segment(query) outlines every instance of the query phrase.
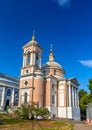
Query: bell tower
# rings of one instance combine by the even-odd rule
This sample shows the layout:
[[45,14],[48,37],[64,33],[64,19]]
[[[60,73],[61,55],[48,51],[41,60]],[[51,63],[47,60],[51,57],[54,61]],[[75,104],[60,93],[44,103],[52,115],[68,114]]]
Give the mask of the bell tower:
[[34,73],[32,72],[39,68],[41,68],[41,57],[42,49],[41,48],[35,40],[35,36],[33,34],[32,39],[32,40],[26,44],[23,48],[24,51],[23,56],[23,68],[21,70],[21,75],[23,75],[29,73]]
[[[42,50],[39,44],[36,42],[34,34],[33,33],[32,40],[27,43],[23,48],[23,66],[21,70],[20,81],[20,90],[19,105],[23,104],[24,103],[30,103],[34,101],[35,102],[36,102],[40,99],[39,98],[38,96],[37,98],[33,96],[35,95],[39,95],[36,93],[43,91],[43,87],[40,84],[41,83],[42,85],[43,81],[43,77],[41,71],[41,56]],[[42,106],[42,103],[40,103],[40,106]],[[39,72],[40,74],[40,80],[39,77]],[[39,82],[39,85],[38,83],[36,82]]]

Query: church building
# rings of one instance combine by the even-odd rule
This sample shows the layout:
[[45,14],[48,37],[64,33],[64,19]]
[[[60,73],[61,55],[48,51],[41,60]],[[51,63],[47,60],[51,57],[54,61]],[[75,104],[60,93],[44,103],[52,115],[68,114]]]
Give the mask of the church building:
[[51,48],[48,61],[43,65],[41,65],[42,51],[42,49],[35,39],[34,35],[33,34],[32,40],[27,43],[23,48],[23,66],[21,70],[20,81],[20,88],[19,101],[19,105],[24,104],[22,103],[27,103],[32,104],[30,103],[35,102],[39,104],[39,107],[47,107],[50,112],[51,113],[50,118],[56,118],[54,117],[61,118],[65,118],[77,120],[80,120],[80,112],[78,94],[78,88],[79,84],[76,78],[67,78],[63,75],[65,75],[65,72],[63,68],[59,63],[55,62],[54,58],[54,54],[52,48],[51,46]]

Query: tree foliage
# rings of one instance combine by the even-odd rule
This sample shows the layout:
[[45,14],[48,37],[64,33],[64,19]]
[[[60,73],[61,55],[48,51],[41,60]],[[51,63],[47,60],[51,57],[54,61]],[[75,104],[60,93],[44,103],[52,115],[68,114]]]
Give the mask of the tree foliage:
[[79,100],[79,102],[80,105],[81,111],[85,111],[86,110],[86,106],[92,101],[92,99],[91,99],[89,94],[85,95]]
[[81,89],[78,94],[79,94],[79,98],[80,100],[83,96],[87,95],[87,91],[86,91],[83,89]]
[[92,78],[88,80],[90,81],[89,82],[88,87],[90,91],[91,96],[92,94]]
[[92,102],[92,78],[88,80],[88,87],[90,91],[90,93],[86,93],[88,92],[83,89],[82,88],[79,92],[79,104],[81,112],[82,119],[85,119],[86,117],[86,106],[90,103]]

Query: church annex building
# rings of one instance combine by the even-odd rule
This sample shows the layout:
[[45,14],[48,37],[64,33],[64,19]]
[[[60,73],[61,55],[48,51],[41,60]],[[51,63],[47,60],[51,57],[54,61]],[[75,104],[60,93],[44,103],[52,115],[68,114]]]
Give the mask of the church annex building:
[[18,105],[19,95],[19,79],[15,78],[16,77],[12,77],[8,75],[1,73],[0,74],[0,111],[6,110],[7,108],[7,106],[11,106]]
[[48,108],[51,114],[50,116],[52,116],[49,118],[56,118],[54,117],[63,118],[67,118],[76,120],[80,120],[80,112],[78,94],[78,86],[79,84],[76,78],[65,78],[64,76],[65,72],[62,66],[56,62],[54,60],[54,56],[52,48],[51,48],[49,56],[49,60],[42,66],[41,65],[42,49],[35,39],[34,35],[33,34],[32,40],[26,44],[23,48],[23,66],[21,70],[20,81],[20,88],[19,101],[19,105],[24,104],[22,103],[27,103],[31,104],[33,102],[39,103],[39,107],[44,107]]

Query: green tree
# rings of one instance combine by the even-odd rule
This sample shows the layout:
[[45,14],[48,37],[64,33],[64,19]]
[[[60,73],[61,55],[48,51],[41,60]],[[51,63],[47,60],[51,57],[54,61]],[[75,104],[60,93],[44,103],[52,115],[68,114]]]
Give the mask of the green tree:
[[83,96],[87,95],[87,91],[86,91],[83,89],[79,90],[79,94],[78,92],[79,96],[79,101]]
[[91,99],[89,94],[87,95],[85,95],[79,100],[80,108],[82,112],[86,111],[86,107],[88,104],[89,103],[92,101],[92,99]]
[[50,114],[50,113],[47,108],[39,108],[36,103],[33,102],[30,106],[30,104],[22,104],[20,108],[18,108],[15,112],[15,118],[20,119],[18,118],[23,119],[34,119],[35,116],[36,120],[38,116],[43,116],[41,117],[48,118]]
[[45,119],[49,117],[50,116],[50,112],[49,112],[48,108],[44,108],[40,107],[42,108],[37,108],[36,111],[36,117],[41,116]]
[[89,103],[88,99],[88,95],[87,91],[86,91],[83,89],[79,90],[79,94],[78,92],[79,96],[79,103],[81,115],[81,120],[82,120],[86,119],[86,105]]
[[88,80],[90,81],[89,82],[88,87],[90,91],[91,96],[92,94],[92,78]]

